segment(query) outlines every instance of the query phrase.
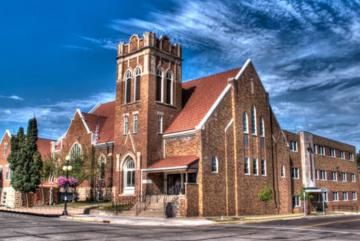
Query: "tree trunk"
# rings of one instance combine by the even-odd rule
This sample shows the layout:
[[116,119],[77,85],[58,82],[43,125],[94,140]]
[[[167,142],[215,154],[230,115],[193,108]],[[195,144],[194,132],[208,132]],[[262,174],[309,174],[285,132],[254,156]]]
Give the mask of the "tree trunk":
[[44,192],[44,188],[42,187],[40,187],[41,191],[41,193],[42,205],[45,205],[45,199]]
[[49,194],[49,205],[52,205],[53,203],[53,187],[50,187]]
[[28,209],[29,207],[29,200],[28,193],[25,193],[26,201],[26,205]]

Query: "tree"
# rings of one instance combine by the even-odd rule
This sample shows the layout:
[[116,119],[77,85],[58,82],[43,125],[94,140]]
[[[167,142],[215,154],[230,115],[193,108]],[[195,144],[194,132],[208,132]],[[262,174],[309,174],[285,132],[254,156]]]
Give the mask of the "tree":
[[307,192],[306,192],[304,187],[302,187],[300,193],[300,200],[304,201],[304,204],[306,203],[307,204],[303,206],[305,207],[303,208],[306,209],[306,213],[309,214],[310,214],[310,208],[309,201],[311,201],[314,197],[311,193]]
[[[47,180],[53,181],[55,178],[59,176],[59,171],[57,161],[53,158],[51,157],[43,161],[42,170],[42,178],[44,181]],[[53,186],[50,187],[49,198],[49,203],[50,205],[53,204]],[[43,204],[45,203],[44,196],[45,195],[41,195],[43,196],[43,201],[42,199]]]
[[272,200],[273,196],[272,198],[272,189],[267,186],[266,186],[262,188],[258,194],[258,199],[263,202],[264,202],[264,203],[265,213],[267,209],[266,206],[268,202],[268,201]]
[[38,130],[37,125],[37,121],[35,117],[29,120],[27,132],[26,137],[24,134],[23,128],[20,128],[17,137],[14,138],[14,147],[12,147],[12,153],[9,161],[10,163],[11,169],[14,173],[11,180],[11,183],[14,189],[25,194],[27,207],[29,204],[28,194],[31,192],[35,192],[37,188],[41,181],[41,175],[42,163],[41,156],[37,149]]

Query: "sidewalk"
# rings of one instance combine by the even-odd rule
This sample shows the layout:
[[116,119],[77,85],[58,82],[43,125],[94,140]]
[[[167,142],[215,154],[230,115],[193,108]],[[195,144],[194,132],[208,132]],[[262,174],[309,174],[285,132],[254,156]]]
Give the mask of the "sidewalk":
[[76,215],[74,216],[62,216],[61,219],[68,220],[87,222],[94,222],[107,223],[125,225],[148,226],[183,226],[181,227],[188,226],[196,226],[211,225],[216,223],[212,221],[204,218],[163,218],[141,217],[132,217],[116,216],[118,217],[112,216],[106,216],[84,215]]
[[[28,208],[24,207],[18,208],[14,208],[0,207],[0,212],[8,212],[12,213],[25,214],[37,216],[50,217],[57,217],[61,216],[63,211],[63,207],[54,207],[49,206],[45,207],[34,207]],[[85,213],[83,208],[73,208],[69,207],[67,212],[71,215],[77,215]]]

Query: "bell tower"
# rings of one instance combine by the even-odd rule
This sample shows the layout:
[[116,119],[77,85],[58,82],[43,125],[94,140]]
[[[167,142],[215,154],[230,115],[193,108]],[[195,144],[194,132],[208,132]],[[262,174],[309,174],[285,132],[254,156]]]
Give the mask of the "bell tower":
[[172,44],[167,36],[158,37],[153,33],[147,32],[141,37],[134,35],[131,36],[128,43],[121,43],[118,45],[117,60],[116,102],[115,115],[115,148],[116,160],[114,168],[114,183],[116,196],[124,194],[124,182],[123,169],[124,161],[130,158],[133,159],[135,166],[135,174],[134,195],[139,194],[140,184],[141,169],[145,168],[153,161],[163,157],[162,134],[181,110],[182,106],[182,89],[181,85],[182,75],[182,51],[180,45],[176,44]]

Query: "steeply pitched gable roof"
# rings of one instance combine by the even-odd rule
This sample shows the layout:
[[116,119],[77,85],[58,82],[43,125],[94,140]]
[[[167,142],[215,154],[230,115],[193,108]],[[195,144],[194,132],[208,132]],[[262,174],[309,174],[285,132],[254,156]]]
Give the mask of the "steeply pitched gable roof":
[[182,110],[168,128],[166,129],[165,134],[185,131],[194,129],[201,121],[206,115],[212,106],[225,88],[226,88],[228,79],[236,76],[240,70],[240,68],[237,68],[205,77],[198,79],[186,82],[182,84],[183,92],[183,108]]
[[38,138],[37,143],[38,150],[41,155],[43,161],[47,158],[51,157],[52,147],[52,143],[54,140],[42,138]]

